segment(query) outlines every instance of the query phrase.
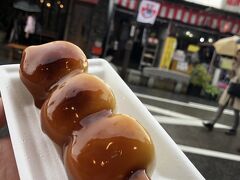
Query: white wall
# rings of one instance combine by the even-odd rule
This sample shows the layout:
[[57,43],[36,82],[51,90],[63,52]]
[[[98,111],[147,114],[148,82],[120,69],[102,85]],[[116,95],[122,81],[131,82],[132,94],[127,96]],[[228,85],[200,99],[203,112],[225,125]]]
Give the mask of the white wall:
[[238,13],[240,14],[240,6],[231,6],[227,5],[227,0],[184,0],[186,1],[194,3],[203,5],[216,8],[218,9],[222,9],[228,11]]
[[184,0],[186,1],[194,3],[203,5],[216,8],[221,9],[223,6],[224,0]]

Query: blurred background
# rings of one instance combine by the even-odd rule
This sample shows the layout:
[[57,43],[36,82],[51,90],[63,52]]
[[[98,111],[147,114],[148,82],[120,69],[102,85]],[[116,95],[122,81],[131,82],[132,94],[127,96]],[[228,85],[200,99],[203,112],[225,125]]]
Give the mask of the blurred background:
[[[202,121],[213,119],[218,105],[218,100],[221,94],[228,85],[230,78],[229,74],[232,70],[232,65],[235,55],[225,48],[239,40],[240,30],[240,0],[234,0],[146,0],[144,5],[141,0],[9,0],[0,2],[0,64],[20,63],[22,51],[28,46],[41,44],[56,40],[67,40],[79,46],[86,54],[88,58],[103,58],[110,62],[115,69],[145,105],[203,175],[207,179],[240,179],[240,155],[238,150],[240,146],[240,135],[230,136],[225,136],[224,131],[230,128],[234,119],[234,114],[231,108],[226,109],[213,132],[207,131],[202,125]],[[219,46],[219,39],[232,37],[223,48]],[[155,2],[157,6],[151,6],[151,2]]]

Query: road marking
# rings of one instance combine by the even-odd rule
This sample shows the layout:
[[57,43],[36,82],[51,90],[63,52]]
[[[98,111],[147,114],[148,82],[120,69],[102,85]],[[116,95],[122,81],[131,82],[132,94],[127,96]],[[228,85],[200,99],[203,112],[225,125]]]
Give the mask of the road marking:
[[[202,120],[199,118],[168,110],[154,106],[147,104],[145,104],[145,105],[149,111],[166,115],[167,116],[164,116],[154,115],[155,119],[160,123],[165,124],[182,125],[189,126],[193,126],[202,127]],[[204,156],[213,157],[228,160],[236,161],[240,162],[240,155],[238,155],[227,153],[211,150],[193,147],[189,146],[181,145],[178,144],[179,147],[183,152],[188,153],[196,154]],[[167,99],[139,93],[135,93],[138,97],[147,98],[147,99],[156,100],[161,102],[165,102],[169,103],[183,106],[188,107],[215,112],[217,111],[217,107],[191,102],[188,103],[172,100]],[[215,128],[229,129],[230,127],[229,126],[217,123],[216,125],[215,123]],[[224,114],[230,115],[234,114],[232,110],[226,110],[225,109]],[[172,117],[167,117],[170,116]]]
[[[192,102],[187,103],[191,106],[190,107],[198,108],[199,109],[206,110],[214,112],[218,111],[217,110],[217,108],[213,106],[201,104]],[[226,109],[224,110],[224,114],[229,115],[234,115],[234,112],[232,110]]]
[[148,104],[144,104],[147,108],[149,111],[162,114],[169,116],[176,117],[176,118],[189,119],[200,119],[193,116],[187,115],[177,112],[172,111],[165,109],[154,106]]
[[234,161],[240,161],[240,155],[238,155],[227,153],[211,150],[199,148],[193,147],[182,145],[178,145],[180,149],[184,152],[189,153],[201,155],[205,156],[218,158],[223,159]]
[[[155,118],[159,123],[164,124],[175,125],[190,126],[199,127],[203,127],[202,122],[202,120],[198,119],[200,120],[194,119],[180,119],[180,118],[164,116],[154,115]],[[214,128],[225,129],[230,129],[230,126],[225,125],[217,123],[214,126]]]
[[174,100],[166,99],[167,98],[162,98],[154,96],[143,94],[134,92],[136,96],[144,98],[158,101],[163,102],[172,103],[170,104],[175,104],[185,106],[189,105],[187,103]]
[[[199,127],[203,127],[202,123],[203,119],[198,118],[180,113],[168,110],[154,106],[146,104],[144,104],[150,112],[160,113],[166,116],[154,115],[154,116],[158,122],[166,124],[179,125],[192,126]],[[230,129],[230,126],[225,125],[217,123],[216,123],[214,127],[216,128],[225,129]],[[172,117],[167,117],[167,116],[171,116]]]
[[[177,105],[193,108],[215,112],[217,111],[217,107],[212,106],[208,105],[201,104],[192,102],[185,103],[187,102],[182,102],[174,100],[167,99],[149,95],[138,93],[135,92],[135,95],[139,97],[157,101],[164,102]],[[224,114],[229,115],[234,115],[234,112],[232,110],[226,109],[224,110]]]

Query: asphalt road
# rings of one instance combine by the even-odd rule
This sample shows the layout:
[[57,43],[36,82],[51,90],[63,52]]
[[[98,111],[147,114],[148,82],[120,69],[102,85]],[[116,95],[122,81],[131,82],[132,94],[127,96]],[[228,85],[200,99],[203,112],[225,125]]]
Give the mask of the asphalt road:
[[209,120],[213,118],[217,107],[217,103],[192,97],[156,90],[134,86],[130,86],[142,102],[146,105],[149,110],[172,138],[179,146],[194,165],[206,179],[217,180],[236,180],[240,179],[240,154],[237,150],[240,146],[240,132],[235,136],[227,136],[224,132],[231,127],[233,120],[233,112],[229,109],[226,110],[213,131],[210,132],[202,126],[202,120]]

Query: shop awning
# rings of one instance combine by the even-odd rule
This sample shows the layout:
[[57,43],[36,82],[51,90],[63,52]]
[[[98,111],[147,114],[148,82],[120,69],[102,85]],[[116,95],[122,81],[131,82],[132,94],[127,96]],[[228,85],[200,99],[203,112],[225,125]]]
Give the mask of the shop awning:
[[[240,33],[240,18],[233,17],[231,16],[227,16],[223,14],[222,15],[207,11],[201,10],[196,8],[192,8],[184,6],[177,4],[166,2],[160,2],[160,8],[158,16],[162,18],[179,21],[187,24],[191,24],[197,26],[201,26],[208,27],[212,29],[218,29],[220,32],[225,33],[229,32],[233,34],[237,34]],[[115,0],[116,4],[120,6],[121,7],[131,10],[137,10],[139,0]]]

